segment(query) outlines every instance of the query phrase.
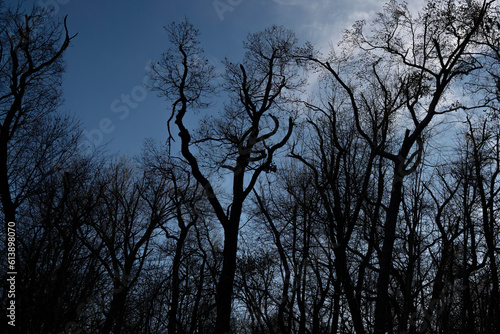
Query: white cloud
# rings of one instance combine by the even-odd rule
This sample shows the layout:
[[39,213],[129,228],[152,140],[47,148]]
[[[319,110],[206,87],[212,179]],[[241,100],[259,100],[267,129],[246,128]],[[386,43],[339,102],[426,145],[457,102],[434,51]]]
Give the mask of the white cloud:
[[[361,20],[371,21],[377,12],[380,12],[388,1],[384,0],[338,0],[334,1],[326,0],[314,0],[310,1],[300,0],[273,0],[273,2],[284,6],[283,11],[277,14],[286,17],[295,24],[295,28],[301,38],[311,41],[320,49],[327,53],[331,45],[336,45],[341,38],[345,30],[351,27],[356,21]],[[409,6],[414,13],[416,9],[421,8],[424,2],[423,0],[418,0],[413,2]]]

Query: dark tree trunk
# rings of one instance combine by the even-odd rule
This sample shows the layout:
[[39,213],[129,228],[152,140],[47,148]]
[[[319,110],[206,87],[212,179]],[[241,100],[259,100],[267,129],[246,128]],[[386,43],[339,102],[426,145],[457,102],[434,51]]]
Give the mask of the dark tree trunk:
[[335,265],[338,278],[342,283],[343,288],[346,295],[347,301],[351,315],[355,333],[359,334],[363,334],[365,333],[362,316],[361,315],[361,309],[358,301],[355,295],[354,287],[348,270],[346,253],[345,246],[340,246],[342,247],[338,247],[334,250],[336,258]]
[[216,298],[217,314],[215,328],[213,334],[223,334],[231,332],[231,311],[234,279],[236,270],[237,248],[238,239],[239,219],[238,221],[232,222],[229,225],[225,230],[224,246],[223,253],[223,265],[217,286],[217,294]]
[[181,329],[177,317],[180,294],[180,284],[179,271],[183,249],[184,243],[187,236],[188,229],[183,227],[177,241],[176,250],[173,261],[172,268],[172,291],[171,304],[170,309],[168,313],[168,334],[174,334],[181,333]]
[[488,316],[490,325],[490,329],[492,333],[498,333],[500,330],[500,303],[499,282],[497,260],[495,254],[495,246],[494,233],[495,229],[494,206],[494,190],[493,185],[495,180],[491,179],[492,184],[490,198],[487,199],[482,177],[478,161],[476,161],[476,174],[479,181],[478,187],[481,201],[483,230],[487,246],[487,253],[491,274],[491,285],[492,283],[491,299]]
[[379,260],[380,262],[379,276],[377,284],[377,293],[375,315],[375,334],[385,334],[388,330],[388,321],[390,314],[388,289],[390,278],[390,273],[392,266],[392,257],[395,238],[396,226],[402,195],[403,176],[401,172],[401,162],[396,162],[391,193],[390,202],[387,212],[386,220],[384,228],[384,240],[382,249]]
[[103,334],[120,334],[122,329],[126,299],[127,294],[126,289],[113,294],[113,298],[110,307],[110,309],[107,315],[102,331]]
[[196,293],[196,297],[192,311],[190,330],[189,332],[190,334],[194,334],[198,329],[199,323],[199,318],[198,311],[202,296],[202,293],[204,284],[205,276],[204,272],[206,263],[206,259],[207,258],[203,257],[203,261],[200,270],[200,274],[197,295]]

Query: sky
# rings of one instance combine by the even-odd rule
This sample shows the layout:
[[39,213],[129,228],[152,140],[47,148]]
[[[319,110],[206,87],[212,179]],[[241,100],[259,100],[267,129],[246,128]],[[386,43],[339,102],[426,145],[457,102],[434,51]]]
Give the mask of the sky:
[[[166,125],[170,108],[169,103],[144,87],[149,62],[157,60],[169,46],[164,26],[187,19],[201,32],[200,39],[207,58],[219,65],[225,57],[234,62],[241,61],[243,52],[242,43],[249,33],[255,33],[275,24],[294,30],[302,44],[308,40],[327,53],[329,45],[336,45],[344,30],[360,19],[370,20],[382,8],[385,1],[377,0],[141,0],[24,0],[24,6],[36,5],[54,8],[54,15],[63,18],[66,14],[70,34],[77,34],[65,55],[66,67],[63,84],[64,111],[76,116],[81,121],[84,132],[84,145],[105,146],[108,153],[140,154],[145,138],[152,138],[164,143],[168,135]],[[5,4],[16,4],[18,0],[6,0]]]

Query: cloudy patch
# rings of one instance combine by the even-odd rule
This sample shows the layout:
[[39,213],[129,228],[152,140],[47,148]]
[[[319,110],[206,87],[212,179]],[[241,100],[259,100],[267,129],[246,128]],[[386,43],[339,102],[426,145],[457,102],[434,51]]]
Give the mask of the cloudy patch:
[[[371,0],[365,1],[357,0],[345,1],[341,0],[333,1],[318,0],[314,1],[294,0],[273,0],[274,4],[282,5],[282,10],[277,11],[277,15],[287,19],[294,24],[296,31],[301,38],[310,41],[324,52],[328,52],[328,50],[332,45],[336,46],[341,39],[346,29],[349,29],[356,21],[363,20],[369,22],[374,18],[376,13],[382,11],[384,6],[388,2],[381,0]],[[424,4],[424,0],[417,0],[410,5],[411,9],[420,8]]]

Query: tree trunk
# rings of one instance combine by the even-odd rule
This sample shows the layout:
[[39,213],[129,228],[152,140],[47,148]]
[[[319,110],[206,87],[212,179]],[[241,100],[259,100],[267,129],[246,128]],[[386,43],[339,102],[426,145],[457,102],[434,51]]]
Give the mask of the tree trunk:
[[354,332],[358,334],[364,334],[365,332],[361,313],[361,309],[358,301],[355,295],[354,287],[350,278],[347,263],[346,250],[345,246],[341,246],[334,249],[336,259],[335,263],[338,280],[342,282],[343,289],[346,295],[347,301],[351,315],[354,328]]
[[123,324],[127,295],[128,291],[128,287],[123,287],[121,281],[116,281],[114,284],[114,290],[112,300],[109,311],[102,329],[102,334],[121,334]]
[[239,219],[235,221],[230,221],[225,231],[223,255],[223,265],[217,286],[217,293],[216,300],[217,312],[215,328],[212,334],[225,334],[231,332],[231,311],[234,279],[236,270],[237,248],[239,224]]
[[180,285],[179,270],[182,254],[184,242],[187,236],[188,228],[182,228],[179,237],[176,247],[176,251],[174,257],[172,267],[172,293],[171,304],[170,309],[168,313],[168,334],[175,334],[180,333],[181,329],[178,323],[177,315],[178,311],[178,307],[180,294]]
[[377,293],[375,313],[375,334],[385,334],[388,330],[387,322],[390,311],[388,300],[388,290],[390,277],[390,273],[392,266],[392,256],[395,239],[395,234],[397,221],[402,194],[403,176],[401,171],[403,163],[398,161],[395,164],[392,188],[390,202],[387,212],[386,222],[384,228],[384,240],[382,250],[380,257],[380,267],[379,276],[377,284]]

